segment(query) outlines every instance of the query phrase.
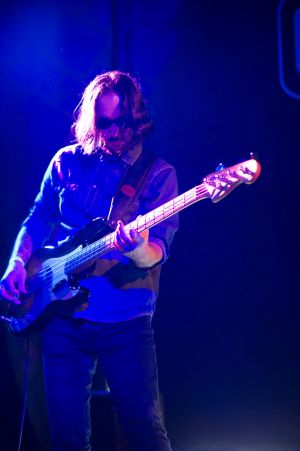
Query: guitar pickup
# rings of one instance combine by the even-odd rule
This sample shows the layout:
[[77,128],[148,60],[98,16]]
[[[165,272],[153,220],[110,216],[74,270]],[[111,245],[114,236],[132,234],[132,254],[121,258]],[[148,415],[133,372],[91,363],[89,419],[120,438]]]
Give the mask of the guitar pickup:
[[70,291],[70,287],[69,282],[67,279],[63,279],[57,283],[53,288],[52,290],[56,297],[62,298],[67,295]]

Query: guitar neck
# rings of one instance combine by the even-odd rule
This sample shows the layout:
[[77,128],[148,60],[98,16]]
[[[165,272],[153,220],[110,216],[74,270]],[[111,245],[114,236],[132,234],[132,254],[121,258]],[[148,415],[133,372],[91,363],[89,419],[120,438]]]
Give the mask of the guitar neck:
[[125,226],[125,230],[134,229],[140,233],[141,232],[154,226],[172,216],[178,213],[189,206],[210,196],[206,188],[204,183],[201,184],[195,187],[171,200],[157,208],[144,215],[138,217],[133,221]]
[[[139,233],[156,225],[170,217],[178,213],[189,206],[210,196],[204,183],[201,184],[169,201],[157,208],[144,215],[139,216],[133,221],[124,226],[126,230],[134,229]],[[112,232],[100,239],[88,245],[73,255],[67,262],[68,268],[68,272],[72,272],[81,266],[92,261],[101,256],[114,249],[114,236],[115,232]]]

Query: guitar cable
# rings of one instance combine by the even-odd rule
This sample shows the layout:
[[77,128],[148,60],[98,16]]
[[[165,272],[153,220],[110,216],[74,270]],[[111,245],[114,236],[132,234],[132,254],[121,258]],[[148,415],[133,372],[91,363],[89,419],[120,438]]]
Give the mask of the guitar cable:
[[[26,337],[25,352],[25,364],[24,371],[23,392],[23,396],[22,409],[21,420],[20,424],[19,435],[17,451],[20,451],[22,443],[24,425],[26,409],[27,401],[28,386],[29,360],[30,340],[29,336]],[[1,315],[0,316],[0,321],[9,322],[11,322],[11,318]]]
[[27,401],[28,385],[29,361],[30,339],[29,337],[26,337],[25,359],[24,377],[23,388],[23,395],[22,412],[20,425],[19,436],[17,451],[20,451],[22,443],[23,432]]

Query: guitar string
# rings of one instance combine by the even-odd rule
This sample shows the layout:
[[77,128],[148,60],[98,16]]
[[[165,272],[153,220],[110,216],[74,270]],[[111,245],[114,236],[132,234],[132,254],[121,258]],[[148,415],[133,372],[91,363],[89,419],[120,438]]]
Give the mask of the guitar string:
[[[114,231],[108,235],[93,243],[92,243],[82,250],[78,251],[78,255],[75,254],[70,257],[70,259],[63,262],[60,261],[54,264],[50,269],[49,267],[44,269],[30,278],[28,282],[28,287],[40,288],[33,285],[35,285],[38,280],[40,284],[44,284],[53,279],[54,272],[58,273],[67,266],[69,267],[70,271],[74,268],[81,266],[89,261],[101,255],[101,252],[108,246],[107,253],[114,248],[113,243]],[[156,224],[163,221],[167,218],[188,206],[200,200],[202,200],[198,197],[208,192],[201,184],[184,193],[143,216],[137,218],[126,226],[127,229],[133,229],[145,226],[147,224],[149,228]]]

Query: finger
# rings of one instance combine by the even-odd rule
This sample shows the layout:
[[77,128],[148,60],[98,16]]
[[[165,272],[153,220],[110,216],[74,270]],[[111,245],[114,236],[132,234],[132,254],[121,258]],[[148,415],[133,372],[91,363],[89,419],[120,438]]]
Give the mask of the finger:
[[116,232],[116,238],[119,245],[127,249],[129,246],[130,248],[135,244],[135,240],[132,237],[129,230],[128,233],[125,228],[123,223],[120,221],[119,220],[118,225]]
[[118,223],[115,231],[114,240],[114,246],[119,252],[123,252],[123,248],[124,244],[121,238],[120,233],[120,226]]
[[130,236],[133,241],[138,244],[142,242],[143,241],[143,237],[135,230],[134,229],[130,229],[129,234],[130,232]]
[[142,236],[145,241],[148,241],[149,239],[149,229],[147,229],[143,230],[140,234],[140,236]]
[[126,231],[125,227],[122,221],[118,221],[117,232],[117,238],[121,241],[126,242],[131,241],[131,238]]
[[122,223],[119,223],[116,229],[114,244],[118,251],[124,253],[129,252],[133,250],[137,247],[137,241],[135,237],[135,234],[133,238],[132,239],[131,233],[130,231],[126,232]]
[[26,278],[21,277],[19,281],[19,289],[20,293],[25,294],[27,293],[25,282],[26,282]]
[[21,303],[17,296],[16,295],[12,295],[3,285],[1,285],[0,292],[1,297],[9,301],[11,301],[16,304],[20,304]]
[[14,296],[18,296],[20,292],[18,288],[17,287],[17,283],[16,281],[16,285],[9,279],[7,279],[6,283],[5,288],[7,292]]
[[135,241],[131,241],[129,242],[127,241],[125,242],[120,239],[119,240],[115,239],[117,240],[114,243],[115,247],[121,252],[128,252],[133,250],[136,248],[137,244]]

